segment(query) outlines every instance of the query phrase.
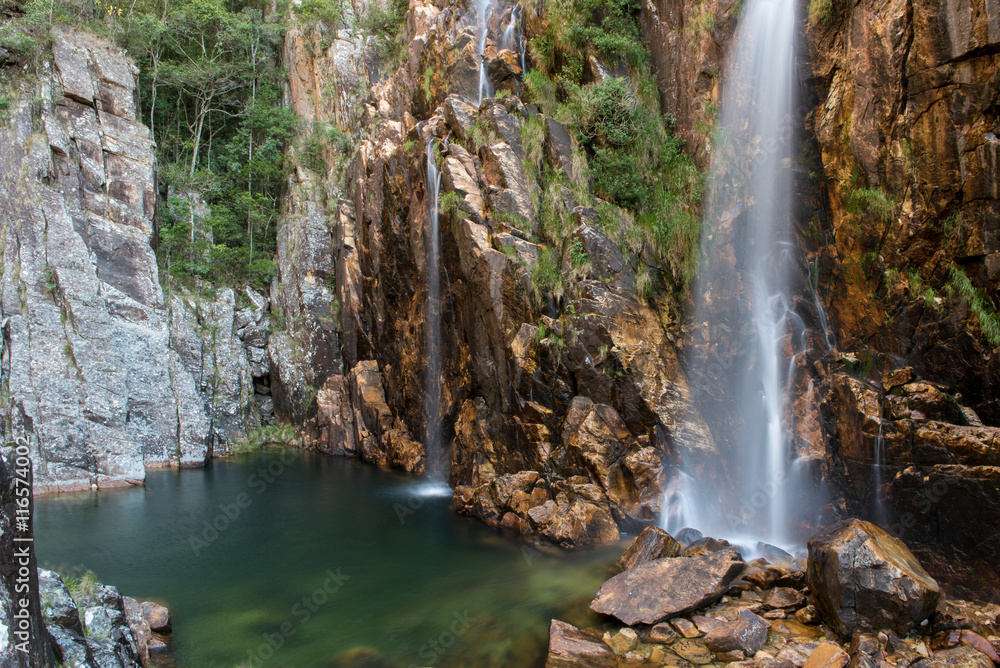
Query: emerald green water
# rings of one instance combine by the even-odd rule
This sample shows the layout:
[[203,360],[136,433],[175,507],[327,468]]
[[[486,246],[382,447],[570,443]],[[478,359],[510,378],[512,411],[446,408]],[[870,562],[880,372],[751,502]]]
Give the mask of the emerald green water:
[[[160,599],[171,608],[175,626],[168,661],[182,668],[257,666],[319,667],[348,665],[449,666],[543,666],[550,618],[586,623],[592,621],[585,609],[624,546],[576,554],[549,554],[503,537],[482,524],[454,514],[448,498],[421,497],[422,482],[347,460],[286,450],[270,450],[216,463],[202,470],[149,472],[146,488],[46,497],[36,499],[36,542],[39,564],[64,572],[86,568],[132,597]],[[342,653],[360,647],[369,647],[393,663],[346,662]]]

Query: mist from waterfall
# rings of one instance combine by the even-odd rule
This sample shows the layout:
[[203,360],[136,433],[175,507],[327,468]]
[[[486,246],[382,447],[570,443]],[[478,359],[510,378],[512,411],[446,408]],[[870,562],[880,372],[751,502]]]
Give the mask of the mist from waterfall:
[[[795,461],[787,400],[799,356],[807,351],[807,326],[794,311],[790,294],[790,268],[799,256],[790,225],[791,169],[795,122],[793,116],[797,29],[796,0],[748,0],[732,43],[724,76],[720,116],[713,145],[711,181],[706,201],[701,269],[695,291],[696,303],[692,348],[703,348],[691,357],[692,383],[707,379],[716,394],[710,406],[699,400],[701,411],[714,433],[726,433],[729,438],[718,438],[723,459],[714,468],[684,460],[665,494],[662,523],[671,532],[687,527],[746,546],[762,541],[788,549],[802,545],[793,528],[810,492],[803,467]],[[737,293],[731,301],[725,293]]]

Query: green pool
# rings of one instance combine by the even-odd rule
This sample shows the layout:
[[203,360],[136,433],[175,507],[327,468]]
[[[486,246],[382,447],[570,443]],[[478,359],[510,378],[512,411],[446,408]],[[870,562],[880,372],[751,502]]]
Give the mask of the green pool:
[[581,624],[593,622],[586,607],[624,546],[567,555],[540,551],[454,513],[447,497],[427,493],[423,482],[343,459],[275,449],[212,464],[200,470],[150,472],[145,488],[45,497],[36,501],[36,544],[40,564],[66,573],[86,568],[133,597],[163,600],[173,612],[174,630],[170,653],[160,663],[187,668],[250,666],[492,666],[543,666],[549,620],[554,617]]

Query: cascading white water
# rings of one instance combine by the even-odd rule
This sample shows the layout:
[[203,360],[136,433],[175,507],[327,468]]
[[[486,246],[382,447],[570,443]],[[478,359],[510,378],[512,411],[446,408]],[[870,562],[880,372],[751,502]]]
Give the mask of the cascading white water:
[[426,332],[425,351],[427,363],[425,381],[426,400],[425,409],[426,432],[425,437],[426,477],[430,484],[425,492],[432,495],[438,492],[444,494],[447,490],[447,472],[442,469],[442,444],[441,411],[442,397],[441,330],[440,323],[441,301],[440,297],[439,204],[441,177],[435,158],[435,139],[432,135],[427,141],[426,154],[428,225],[425,241],[427,300],[425,306],[425,318]]
[[[673,532],[685,525],[744,545],[759,540],[790,549],[799,543],[791,528],[795,508],[801,507],[809,486],[803,479],[805,467],[794,465],[786,401],[797,357],[806,351],[806,326],[791,306],[789,269],[798,251],[791,239],[790,208],[797,14],[797,0],[748,0],[735,36],[724,76],[721,112],[713,148],[712,177],[707,200],[702,264],[696,289],[695,347],[708,342],[691,362],[693,380],[714,375],[713,403],[701,409],[723,451],[730,481],[699,473],[691,462],[682,462],[681,480],[665,495],[663,524]],[[713,293],[718,289],[739,293],[734,301]],[[736,255],[734,267],[728,245]]]
[[493,0],[476,0],[475,5],[477,13],[478,31],[479,31],[477,55],[479,63],[479,81],[477,106],[481,106],[483,99],[493,94],[486,73],[486,66],[484,57],[489,29],[489,19],[496,6]]
[[511,11],[510,19],[502,35],[501,42],[501,49],[505,49],[513,52],[518,53],[522,73],[526,73],[525,51],[523,47],[523,36],[518,27],[517,20],[519,7],[515,6]]
[[882,402],[880,402],[879,430],[873,446],[873,501],[875,520],[879,525],[884,527],[888,525],[888,521],[883,492],[884,475],[882,470],[884,454],[884,427],[885,421],[881,413],[883,409]]

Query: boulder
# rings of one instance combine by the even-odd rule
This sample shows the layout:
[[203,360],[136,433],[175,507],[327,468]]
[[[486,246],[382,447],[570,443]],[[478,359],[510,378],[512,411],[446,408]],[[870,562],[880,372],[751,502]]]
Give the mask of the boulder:
[[635,649],[638,645],[638,635],[633,629],[626,627],[610,637],[610,647],[615,654],[625,654]]
[[914,668],[993,668],[993,662],[984,654],[972,646],[965,645],[936,652],[932,657],[919,660],[912,664]]
[[708,649],[718,654],[724,654],[729,652],[740,651],[747,657],[753,656],[766,644],[768,637],[768,627],[766,622],[755,614],[749,611],[742,611],[738,619],[734,621],[727,621],[716,624],[706,635],[704,641]]
[[802,607],[805,602],[805,598],[801,592],[789,587],[778,587],[768,590],[764,595],[762,601],[765,607],[772,609],[796,609]]
[[723,551],[701,557],[661,559],[637,566],[614,577],[603,584],[590,606],[594,611],[614,616],[629,626],[638,623],[654,624],[666,618],[685,613],[718,600],[725,592],[732,581],[746,565],[737,551]]
[[43,618],[47,624],[55,624],[82,634],[83,630],[81,624],[77,605],[59,574],[49,570],[38,568],[38,580]]
[[142,616],[152,631],[163,632],[171,632],[171,620],[168,609],[164,606],[151,601],[142,601],[141,606]]
[[572,625],[553,619],[550,625],[550,635],[548,652],[545,668],[616,668],[616,656],[605,643],[584,633]]
[[840,647],[832,643],[820,643],[810,654],[802,668],[842,668],[847,665],[850,659],[849,655]]
[[869,522],[851,519],[810,538],[807,577],[818,608],[832,628],[844,638],[857,631],[873,631],[889,628],[903,635],[934,612],[940,596],[938,584],[922,567],[914,556],[902,542]]
[[638,565],[658,559],[676,557],[682,549],[680,544],[665,531],[655,526],[648,526],[632,542],[616,564],[616,569],[621,572]]

